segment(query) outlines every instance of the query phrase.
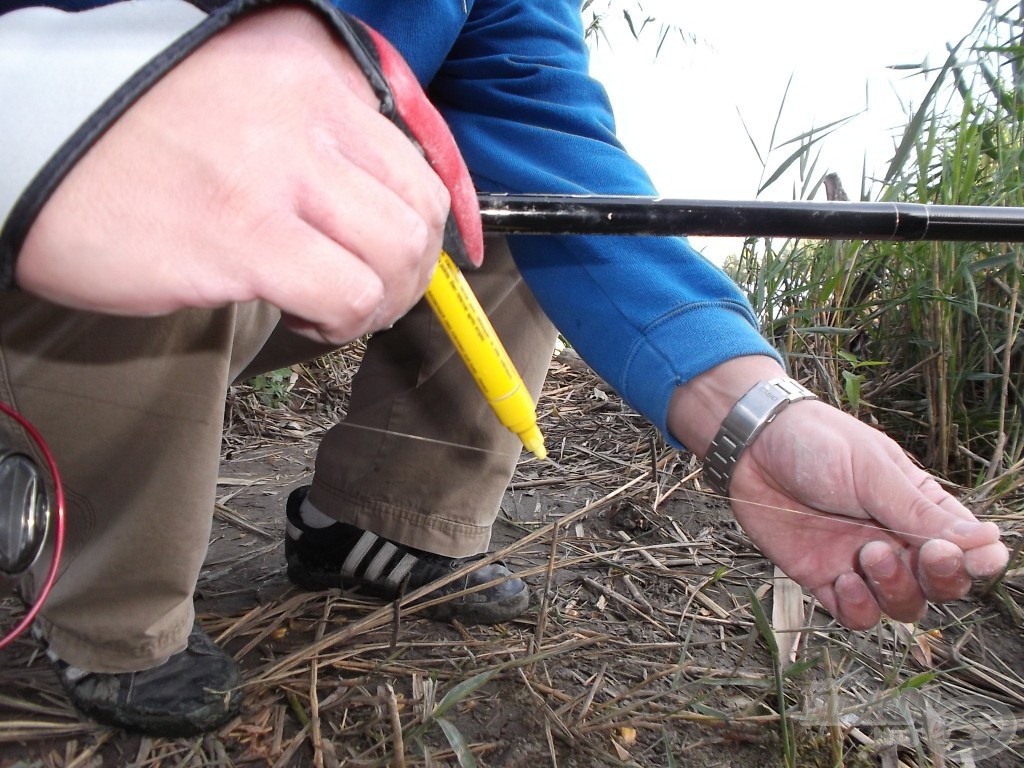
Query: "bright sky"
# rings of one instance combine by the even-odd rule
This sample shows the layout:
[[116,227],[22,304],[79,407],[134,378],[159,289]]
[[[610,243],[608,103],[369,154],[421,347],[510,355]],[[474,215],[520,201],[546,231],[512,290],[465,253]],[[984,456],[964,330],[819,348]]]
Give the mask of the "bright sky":
[[[600,41],[593,52],[592,72],[607,86],[614,106],[620,136],[630,151],[649,171],[662,195],[682,198],[753,199],[760,185],[794,148],[784,147],[769,157],[765,173],[744,129],[744,122],[764,155],[790,78],[791,84],[776,134],[777,143],[852,114],[864,113],[823,141],[815,178],[830,170],[838,173],[851,199],[859,199],[866,156],[868,177],[883,174],[892,155],[896,132],[906,124],[906,108],[917,104],[929,85],[920,75],[888,69],[892,65],[928,62],[940,67],[946,58],[946,42],[956,42],[969,33],[985,8],[980,0],[860,0],[854,3],[825,0],[722,0],[718,1],[646,0],[642,7],[659,20],[672,21],[699,38],[692,43],[670,36],[656,60],[657,22],[645,31],[639,44],[633,40],[620,14],[623,7],[635,12],[636,2],[617,0],[605,25],[613,41]],[[716,261],[739,248],[736,240],[694,238],[694,244]],[[795,179],[790,175],[761,194],[762,199],[793,200]]]

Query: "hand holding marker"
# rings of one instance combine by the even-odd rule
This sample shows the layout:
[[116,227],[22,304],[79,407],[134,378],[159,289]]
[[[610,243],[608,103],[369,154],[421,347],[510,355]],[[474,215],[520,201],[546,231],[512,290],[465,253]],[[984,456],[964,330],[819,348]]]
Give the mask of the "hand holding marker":
[[483,259],[482,227],[475,191],[464,162],[444,121],[429,102],[404,60],[386,40],[354,18],[335,10],[332,18],[340,38],[359,65],[379,100],[381,113],[395,123],[422,151],[451,194],[451,210],[438,266],[426,291],[426,298],[489,404],[503,424],[520,437],[525,446],[540,459],[547,457],[543,439],[536,423],[535,406],[520,375],[516,370],[486,315],[455,262],[478,267]]

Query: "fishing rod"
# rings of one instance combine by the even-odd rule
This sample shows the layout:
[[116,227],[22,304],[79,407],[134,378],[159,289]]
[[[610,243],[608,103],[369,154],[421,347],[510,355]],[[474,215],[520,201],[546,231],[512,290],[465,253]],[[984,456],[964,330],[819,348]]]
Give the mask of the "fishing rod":
[[890,202],[743,201],[672,199],[656,197],[523,194],[491,194],[478,195],[484,231],[496,234],[551,235],[756,236],[822,239],[925,241],[1024,242],[1024,208],[985,206],[937,205]]

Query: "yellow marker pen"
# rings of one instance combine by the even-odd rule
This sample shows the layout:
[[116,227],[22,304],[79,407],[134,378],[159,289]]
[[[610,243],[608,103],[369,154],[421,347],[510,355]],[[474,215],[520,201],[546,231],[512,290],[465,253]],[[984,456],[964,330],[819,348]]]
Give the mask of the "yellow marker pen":
[[525,447],[541,460],[547,457],[542,434],[537,425],[534,404],[519,373],[515,368],[484,311],[461,272],[446,252],[442,250],[439,262],[425,295],[428,302],[436,314],[487,401],[501,422],[521,439]]

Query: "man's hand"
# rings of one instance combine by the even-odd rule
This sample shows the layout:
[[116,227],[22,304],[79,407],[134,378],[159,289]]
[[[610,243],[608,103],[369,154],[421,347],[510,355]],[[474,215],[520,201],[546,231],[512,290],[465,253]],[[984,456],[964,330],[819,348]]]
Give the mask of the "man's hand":
[[[813,593],[835,618],[850,629],[864,629],[876,624],[882,612],[901,621],[915,621],[923,615],[927,600],[942,602],[958,599],[968,592],[972,580],[994,577],[1005,567],[1009,554],[994,523],[981,523],[884,434],[819,401],[800,401],[784,409],[741,456],[734,473],[730,493],[734,515],[760,550],[789,576]],[[728,409],[755,381],[783,375],[770,359],[739,358],[709,372],[678,392],[669,415],[674,434],[702,454]],[[688,413],[698,409],[690,427],[684,425]]]
[[407,137],[379,112],[377,100],[349,55],[312,12],[290,8],[260,12],[218,35],[164,77],[117,122],[65,178],[34,223],[19,258],[15,279],[24,290],[69,307],[121,314],[146,315],[260,299],[278,306],[294,329],[315,340],[338,344],[393,323],[422,295],[437,261],[450,202],[448,190]]

